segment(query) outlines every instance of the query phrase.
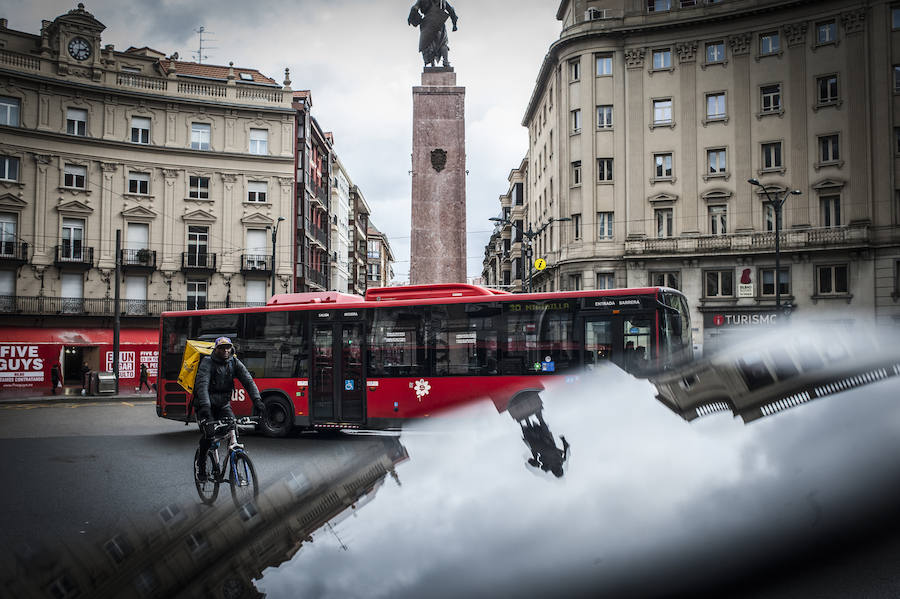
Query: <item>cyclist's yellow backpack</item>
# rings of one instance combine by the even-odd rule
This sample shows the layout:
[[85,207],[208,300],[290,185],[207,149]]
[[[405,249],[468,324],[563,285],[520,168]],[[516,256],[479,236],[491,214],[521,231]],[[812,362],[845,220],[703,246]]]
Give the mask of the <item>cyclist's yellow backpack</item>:
[[194,384],[200,361],[205,355],[210,355],[214,347],[214,342],[204,341],[188,340],[186,345],[181,368],[177,381],[182,387],[190,393],[193,393]]

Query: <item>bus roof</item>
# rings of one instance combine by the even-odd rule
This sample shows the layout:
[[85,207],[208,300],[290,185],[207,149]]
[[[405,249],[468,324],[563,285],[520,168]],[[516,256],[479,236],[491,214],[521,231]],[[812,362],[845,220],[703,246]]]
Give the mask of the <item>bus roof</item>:
[[683,295],[679,290],[666,287],[651,287],[528,293],[511,293],[468,284],[439,284],[373,288],[366,291],[366,297],[332,291],[274,295],[265,306],[242,308],[227,308],[163,312],[162,316],[168,317],[204,314],[225,314],[239,312],[263,312],[275,310],[288,310],[292,308],[309,309],[337,308],[350,305],[357,307],[370,308],[393,305],[407,306],[412,305],[426,305],[446,303],[463,303],[487,301],[517,301],[605,296],[647,295],[665,292]]

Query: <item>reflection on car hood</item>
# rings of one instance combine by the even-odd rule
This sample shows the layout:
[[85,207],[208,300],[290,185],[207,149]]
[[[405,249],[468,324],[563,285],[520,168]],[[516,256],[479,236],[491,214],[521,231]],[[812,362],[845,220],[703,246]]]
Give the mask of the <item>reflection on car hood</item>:
[[[863,351],[844,340],[843,354],[810,337],[821,367],[787,352],[793,368],[767,349],[780,345],[764,339],[649,380],[637,379],[611,366],[561,380],[539,396],[522,397],[501,414],[488,402],[410,427],[399,436],[348,437],[336,444],[330,459],[298,460],[297,469],[265,487],[256,503],[237,509],[227,500],[210,509],[198,505],[172,509],[163,529],[123,528],[117,537],[123,558],[112,566],[101,539],[72,539],[17,554],[22,596],[46,596],[46,571],[64,561],[90,573],[91,589],[81,588],[82,596],[278,597],[641,596],[692,595],[741,583],[765,584],[777,564],[795,565],[818,556],[822,546],[882,522],[900,495],[900,417],[896,408],[900,377],[859,374],[889,368],[893,344],[880,340]],[[764,415],[758,408],[817,386],[832,391]],[[738,417],[753,412],[749,425],[724,412],[693,420],[714,394]]]

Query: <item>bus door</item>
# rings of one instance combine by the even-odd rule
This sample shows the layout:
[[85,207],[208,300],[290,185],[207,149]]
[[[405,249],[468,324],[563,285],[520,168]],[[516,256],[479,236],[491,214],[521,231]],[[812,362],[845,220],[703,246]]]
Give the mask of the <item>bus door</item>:
[[589,370],[597,365],[610,361],[621,366],[622,362],[622,318],[620,314],[585,314],[580,319],[584,337],[583,352],[583,363]]
[[312,423],[323,422],[336,422],[362,424],[365,418],[365,395],[366,391],[364,361],[365,323],[357,311],[323,311],[314,313],[311,341],[312,345],[311,377],[309,383],[310,405]]

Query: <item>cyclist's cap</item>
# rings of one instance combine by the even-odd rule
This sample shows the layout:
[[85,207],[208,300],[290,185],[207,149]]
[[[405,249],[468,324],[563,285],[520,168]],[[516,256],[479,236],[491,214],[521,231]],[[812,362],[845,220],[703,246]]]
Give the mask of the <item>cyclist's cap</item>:
[[223,336],[216,339],[215,342],[215,348],[222,346],[233,346],[231,339]]

